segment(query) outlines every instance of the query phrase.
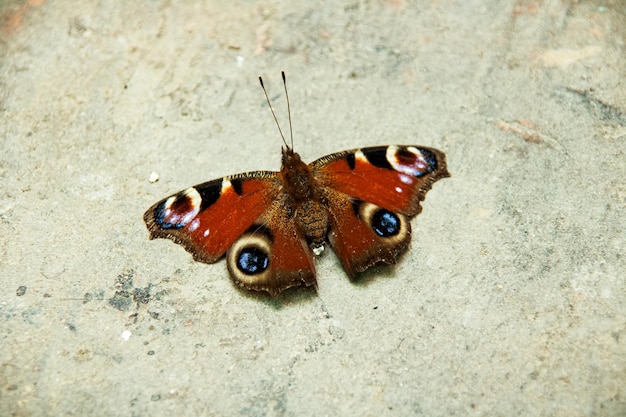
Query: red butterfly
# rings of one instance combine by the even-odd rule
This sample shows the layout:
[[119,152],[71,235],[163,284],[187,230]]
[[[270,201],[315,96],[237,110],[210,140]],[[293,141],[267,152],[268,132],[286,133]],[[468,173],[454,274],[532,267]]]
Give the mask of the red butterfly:
[[[444,152],[432,148],[396,145],[372,147],[344,151],[325,156],[307,165],[293,149],[293,134],[290,147],[281,132],[285,145],[282,149],[282,164],[280,172],[258,171],[228,176],[188,188],[156,203],[143,215],[151,238],[168,238],[181,245],[199,262],[214,263],[226,254],[227,266],[233,281],[244,289],[262,291],[275,295],[291,287],[317,285],[312,254],[319,255],[328,240],[350,278],[379,262],[393,264],[409,245],[411,231],[410,218],[421,212],[420,203],[435,181],[448,176]],[[259,78],[271,110],[276,119],[261,77]],[[285,76],[282,72],[283,83],[287,94]]]

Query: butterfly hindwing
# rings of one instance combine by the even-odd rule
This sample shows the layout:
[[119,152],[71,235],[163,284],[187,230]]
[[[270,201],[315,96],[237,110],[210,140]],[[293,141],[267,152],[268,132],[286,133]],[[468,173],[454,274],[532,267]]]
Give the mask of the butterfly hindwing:
[[231,277],[236,284],[245,289],[269,292],[273,296],[288,288],[298,286],[316,286],[316,281],[312,253],[305,239],[297,230],[288,206],[284,205],[278,198],[265,212],[232,246],[228,251],[227,258],[227,264]]
[[194,256],[195,260],[209,263],[213,263],[222,257],[230,246],[263,214],[279,187],[275,172],[258,171],[218,179],[191,187],[158,202],[145,212],[144,220],[150,232],[150,238],[168,238],[181,245]]
[[410,240],[411,226],[407,216],[387,210],[371,203],[337,193],[330,206],[331,220],[331,228],[329,234],[329,242],[340,260],[344,269],[350,278],[354,278],[357,272],[362,272],[374,264],[382,262],[390,264],[395,263],[399,255],[406,249]]

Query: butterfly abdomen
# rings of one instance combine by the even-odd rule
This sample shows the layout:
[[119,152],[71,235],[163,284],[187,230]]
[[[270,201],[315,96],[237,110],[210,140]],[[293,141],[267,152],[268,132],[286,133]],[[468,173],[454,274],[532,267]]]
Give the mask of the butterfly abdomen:
[[299,228],[312,246],[315,247],[321,247],[324,243],[329,227],[329,218],[327,209],[318,201],[309,200],[302,204],[296,213],[296,222]]

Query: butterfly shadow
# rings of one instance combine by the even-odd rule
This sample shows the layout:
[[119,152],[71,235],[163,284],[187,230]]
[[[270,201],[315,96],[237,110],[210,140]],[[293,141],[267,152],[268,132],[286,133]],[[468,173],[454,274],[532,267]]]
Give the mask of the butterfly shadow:
[[373,266],[367,269],[366,271],[358,273],[354,278],[350,279],[350,282],[354,285],[361,287],[366,287],[373,283],[374,281],[382,279],[389,279],[398,278],[398,275],[396,271],[396,264],[389,264],[381,263]]
[[318,297],[316,287],[294,287],[286,290],[275,296],[265,292],[250,291],[242,288],[236,287],[242,297],[251,300],[262,303],[277,310],[281,310],[285,307],[301,304],[308,303]]

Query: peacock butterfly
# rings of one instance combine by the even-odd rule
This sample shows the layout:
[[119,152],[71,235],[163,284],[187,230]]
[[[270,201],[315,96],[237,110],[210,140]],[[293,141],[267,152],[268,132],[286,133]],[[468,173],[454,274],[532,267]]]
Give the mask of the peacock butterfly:
[[[248,290],[265,291],[273,295],[295,286],[317,286],[313,257],[322,253],[326,240],[338,256],[349,278],[377,263],[393,264],[408,246],[411,232],[410,218],[422,212],[420,203],[434,182],[449,175],[444,153],[436,149],[419,146],[390,145],[348,150],[325,156],[307,165],[293,149],[293,133],[288,146],[277,120],[261,78],[260,82],[284,143],[280,172],[258,171],[229,176],[190,187],[156,203],[145,212],[144,219],[151,238],[168,238],[181,245],[199,262],[214,263],[225,255],[231,278],[239,286]],[[291,121],[285,76],[282,71],[291,131]]]

